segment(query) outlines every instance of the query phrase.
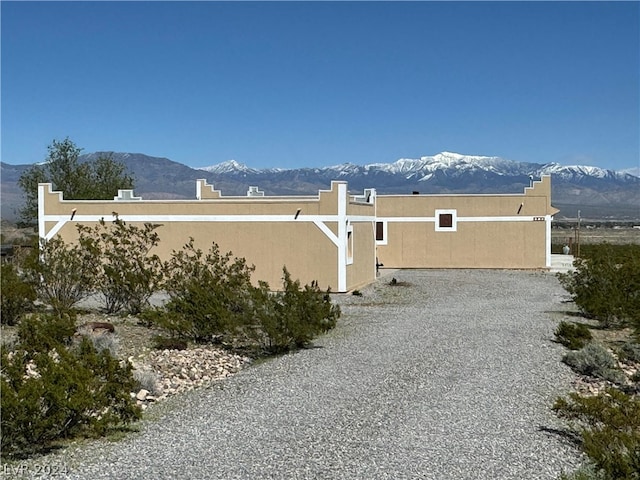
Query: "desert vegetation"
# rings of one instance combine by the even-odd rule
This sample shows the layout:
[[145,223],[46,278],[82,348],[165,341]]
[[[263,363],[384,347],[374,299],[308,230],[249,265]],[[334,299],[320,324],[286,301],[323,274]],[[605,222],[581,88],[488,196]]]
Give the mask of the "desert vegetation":
[[561,322],[556,331],[556,340],[571,349],[562,360],[578,373],[599,386],[595,391],[571,393],[567,398],[558,398],[553,408],[559,416],[566,419],[590,462],[578,471],[561,476],[565,480],[614,479],[636,480],[640,478],[640,343],[640,245],[595,244],[582,246],[581,257],[575,260],[573,273],[559,274],[560,282],[571,295],[583,318],[581,322]]
[[[193,239],[163,263],[153,252],[160,241],[154,224],[140,226],[125,224],[115,215],[113,223],[101,222],[94,227],[78,226],[78,242],[70,245],[58,237],[40,243],[27,254],[2,265],[2,325],[15,327],[15,337],[2,343],[1,397],[2,407],[2,455],[6,458],[21,458],[49,449],[70,438],[99,436],[130,427],[142,414],[131,393],[151,383],[144,375],[150,372],[135,372],[128,360],[115,357],[117,342],[110,336],[91,336],[78,327],[79,303],[90,295],[100,299],[102,311],[114,315],[134,315],[142,326],[156,333],[153,342],[157,349],[185,349],[194,344],[212,344],[258,357],[305,347],[318,335],[334,327],[341,311],[316,283],[302,286],[283,266],[283,283],[280,291],[272,292],[268,283],[252,281],[253,267],[230,253],[222,253],[214,242],[207,252],[195,248]],[[149,297],[160,290],[170,297],[162,307],[151,307]]]
[[103,155],[92,162],[80,162],[79,157],[82,150],[69,137],[61,141],[55,140],[47,147],[48,153],[46,160],[40,164],[36,164],[27,169],[18,180],[18,184],[24,193],[25,202],[20,211],[23,226],[36,223],[38,216],[38,184],[48,182],[52,183],[55,190],[64,192],[65,199],[111,199],[118,194],[118,189],[128,189],[133,188],[133,179],[122,163],[115,161],[108,155]]

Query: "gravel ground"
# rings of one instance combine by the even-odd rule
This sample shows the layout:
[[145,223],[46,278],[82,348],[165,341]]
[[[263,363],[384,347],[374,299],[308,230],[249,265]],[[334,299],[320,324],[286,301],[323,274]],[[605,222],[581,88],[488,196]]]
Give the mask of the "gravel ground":
[[[390,274],[362,290],[363,296],[337,296],[344,313],[336,329],[316,341],[314,347],[257,364],[220,383],[179,396],[151,409],[152,420],[143,423],[142,431],[117,442],[99,441],[39,460],[53,471],[69,470],[58,478],[89,479],[475,479],[556,479],[561,471],[570,471],[580,463],[580,454],[559,435],[548,432],[563,425],[549,410],[556,396],[568,392],[573,375],[560,361],[564,349],[551,341],[566,296],[553,275],[541,272],[470,270],[415,270],[392,272],[401,285],[389,286]],[[30,463],[26,472],[36,472]]]

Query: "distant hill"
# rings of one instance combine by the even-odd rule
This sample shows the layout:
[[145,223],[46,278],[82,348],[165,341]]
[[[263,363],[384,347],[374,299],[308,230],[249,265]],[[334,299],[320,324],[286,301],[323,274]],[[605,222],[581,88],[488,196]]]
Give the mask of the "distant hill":
[[[586,166],[563,166],[556,163],[541,164],[520,162],[494,157],[464,155],[448,152],[416,159],[400,159],[392,163],[379,163],[363,165],[345,164],[325,167],[293,169],[253,169],[232,160],[208,167],[195,169],[166,158],[153,157],[137,153],[97,152],[80,156],[82,161],[90,161],[105,153],[111,153],[114,159],[125,164],[135,178],[135,194],[150,199],[195,198],[195,179],[205,178],[225,195],[245,195],[249,186],[258,186],[268,195],[316,194],[319,189],[328,189],[332,180],[347,180],[351,192],[360,192],[365,188],[375,188],[381,194],[421,192],[427,193],[521,193],[530,181],[530,177],[537,178],[544,174],[552,175],[552,203],[562,211],[556,218],[575,218],[579,209],[583,218],[606,220],[640,220],[640,177],[627,173]],[[2,219],[16,219],[15,212],[21,200],[21,193],[16,183],[20,175],[30,165],[10,165],[2,163]]]

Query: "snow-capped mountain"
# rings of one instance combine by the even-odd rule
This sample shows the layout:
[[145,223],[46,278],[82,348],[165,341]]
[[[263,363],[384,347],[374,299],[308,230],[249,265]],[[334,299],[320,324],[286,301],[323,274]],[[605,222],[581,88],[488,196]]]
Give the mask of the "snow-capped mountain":
[[252,174],[267,173],[276,173],[283,170],[278,168],[268,169],[262,169],[258,170],[249,167],[244,164],[240,163],[235,160],[230,160],[210,166],[196,168],[196,170],[201,170],[207,172],[216,174],[237,173]]
[[234,181],[260,186],[267,194],[286,193],[313,193],[321,188],[327,188],[331,180],[346,180],[353,192],[372,187],[382,194],[418,191],[424,193],[516,193],[529,184],[531,178],[537,179],[544,175],[552,175],[552,198],[556,206],[574,209],[577,204],[584,212],[587,205],[606,207],[608,214],[640,218],[640,178],[626,171],[607,170],[598,167],[577,165],[565,166],[555,163],[544,164],[515,161],[494,156],[467,155],[450,152],[443,152],[430,156],[423,156],[419,158],[402,158],[390,163],[373,163],[361,165],[347,163],[318,168],[307,168],[284,170],[255,170],[235,162],[225,162],[202,170],[216,173],[214,181],[219,184]]
[[[558,178],[576,180],[583,178],[593,178],[625,181],[634,176],[631,171],[616,171],[603,169],[598,167],[577,165],[565,166],[555,163],[542,164],[512,161],[498,157],[467,155],[449,152],[442,152],[432,156],[424,156],[417,159],[402,158],[392,163],[376,163],[361,165],[347,163],[314,169],[316,173],[342,178],[380,174],[400,176],[413,181],[429,181],[438,172],[447,177],[458,177],[470,174],[487,174],[505,177],[553,175]],[[282,172],[286,170],[255,170],[233,160],[200,169],[214,174],[226,174],[249,173],[256,174]]]
[[387,164],[376,163],[364,166],[368,170],[379,170],[397,174],[403,174],[413,178],[418,177],[431,177],[435,171],[445,171],[451,174],[484,170],[500,175],[526,174],[533,164],[519,163],[497,157],[465,155],[449,152],[443,152],[432,156],[424,156],[418,159],[412,159],[402,158],[393,163]]
[[248,167],[245,165],[234,160],[230,160],[211,166],[198,168],[198,170],[202,170],[211,173],[215,174],[238,173],[258,173],[259,171]]
[[598,167],[577,165],[565,166],[555,163],[551,163],[543,166],[539,171],[542,174],[548,174],[567,179],[573,179],[583,177],[588,177],[604,179],[608,178],[612,179],[625,180],[628,176],[633,177],[637,177],[637,175],[633,175],[629,172],[625,171],[618,171],[603,169]]
[[[592,216],[598,218],[630,218],[640,220],[640,178],[631,171],[613,171],[591,166],[529,163],[515,161],[493,156],[466,155],[448,152],[417,158],[402,158],[390,163],[373,163],[362,165],[347,163],[325,167],[290,169],[253,169],[233,159],[213,166],[195,169],[168,159],[133,153],[97,152],[81,156],[82,160],[91,161],[101,154],[108,153],[114,160],[122,162],[134,176],[135,192],[145,198],[193,198],[195,194],[195,179],[205,178],[225,195],[246,195],[249,186],[257,186],[268,195],[317,194],[318,190],[329,188],[331,180],[347,180],[351,192],[361,192],[366,188],[375,188],[379,194],[409,193],[416,191],[423,193],[521,193],[530,183],[530,178],[538,179],[542,175],[552,175],[552,203],[570,216],[580,209],[584,218],[592,210]],[[11,216],[20,200],[20,191],[16,183],[20,174],[29,165],[10,165],[2,163],[2,217]]]
[[620,170],[619,173],[621,173],[628,174],[633,176],[640,177],[640,166],[638,167],[631,168]]

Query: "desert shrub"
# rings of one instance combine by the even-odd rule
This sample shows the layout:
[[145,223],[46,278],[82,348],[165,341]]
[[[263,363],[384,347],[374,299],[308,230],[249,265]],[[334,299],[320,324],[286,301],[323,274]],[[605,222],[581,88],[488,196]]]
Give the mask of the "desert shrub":
[[91,341],[96,351],[101,352],[105,350],[109,352],[111,356],[116,357],[119,346],[119,340],[117,336],[113,334],[109,333],[103,333],[105,334],[91,335],[87,336],[86,338]]
[[155,231],[158,226],[146,222],[142,227],[127,224],[114,213],[115,219],[110,225],[101,219],[94,227],[78,225],[79,243],[86,250],[99,259],[96,272],[96,285],[103,298],[105,310],[110,313],[116,313],[126,309],[129,313],[137,314],[145,308],[151,295],[159,289],[162,283],[162,262],[158,256],[149,252],[159,243],[159,236]]
[[61,237],[57,236],[49,240],[42,240],[38,249],[34,249],[32,253],[25,259],[24,266],[27,279],[34,288],[39,299],[51,306],[56,314],[60,315],[69,314],[77,303],[89,296],[93,293],[99,259],[80,245],[71,245],[64,242]]
[[595,343],[589,343],[580,350],[568,352],[563,358],[563,361],[578,373],[604,379],[616,383],[622,383],[624,380],[624,376],[621,371],[617,369],[616,361],[614,357],[606,348],[599,344]]
[[153,394],[157,394],[159,392],[158,377],[157,373],[153,371],[147,370],[139,370],[135,369],[137,370],[133,370],[133,377],[137,386],[135,388],[138,392],[140,389],[144,389]]
[[150,306],[146,306],[142,311],[137,314],[137,321],[138,325],[145,326],[149,328],[153,327],[158,319],[164,311],[164,307]]
[[188,346],[187,342],[181,339],[176,338],[157,335],[153,339],[153,348],[161,350],[186,350]]
[[0,297],[1,301],[0,320],[2,324],[9,325],[15,325],[23,314],[30,310],[36,298],[36,293],[33,287],[20,276],[17,269],[13,264],[3,262],[0,273],[1,287]]
[[24,320],[18,333],[19,341],[11,352],[2,347],[1,356],[3,369],[0,378],[2,416],[1,420],[2,434],[1,441],[2,455],[8,457],[22,457],[45,450],[59,440],[81,435],[92,436],[101,435],[113,427],[128,423],[140,417],[140,409],[131,401],[130,392],[135,385],[129,364],[122,365],[105,350],[99,353],[88,339],[82,339],[79,345],[67,347],[64,342],[68,337],[67,321],[56,322],[52,315],[31,319],[30,332],[23,328]]
[[352,295],[355,296],[363,296],[362,292],[361,291],[356,289],[357,290],[353,290]]
[[592,464],[588,464],[581,467],[577,470],[569,474],[562,473],[559,478],[559,480],[607,480],[604,472],[596,467]]
[[572,350],[578,350],[584,347],[586,343],[592,339],[592,335],[590,330],[586,325],[561,321],[555,332],[556,340],[560,343]]
[[40,352],[47,352],[60,346],[70,346],[76,330],[76,320],[74,315],[65,315],[61,316],[48,313],[50,314],[37,314],[26,317],[21,321],[17,329],[18,345],[26,350]]
[[627,341],[620,346],[617,351],[619,359],[623,361],[627,361],[640,363],[640,344],[638,343]]
[[271,295],[266,295],[266,285],[262,285],[262,293],[260,301],[256,302],[257,308],[256,315],[259,321],[261,331],[264,336],[264,345],[270,352],[279,352],[302,347],[308,344],[313,338],[335,327],[340,311],[339,307],[332,303],[328,292],[321,291],[316,282],[302,287],[299,280],[292,280],[289,272],[283,267],[283,290]]
[[635,326],[637,332],[640,332],[640,245],[613,246],[608,244],[590,246],[583,251],[583,256],[574,261],[575,271],[564,274],[558,274],[558,278],[563,286],[571,295],[576,304],[585,315],[598,319],[604,327],[623,325],[629,323]]
[[573,428],[579,432],[583,441],[583,450],[599,471],[601,478],[608,479],[638,480],[640,476],[640,397],[627,395],[614,388],[609,388],[604,392],[592,397],[583,397],[575,393],[570,394],[568,399],[558,398],[553,408],[560,416],[573,421]]
[[272,352],[279,352],[306,345],[315,336],[332,328],[340,314],[339,307],[333,305],[327,292],[321,291],[315,282],[302,288],[298,280],[293,281],[288,271],[283,269],[283,290],[272,294],[266,282],[258,282],[258,286],[252,285],[251,276],[254,268],[247,265],[244,259],[234,258],[231,253],[221,254],[215,242],[206,254],[195,247],[192,239],[181,251],[174,252],[170,261],[166,265],[166,290],[171,299],[161,308],[147,309],[143,314],[143,321],[164,329],[175,338],[200,342],[212,342],[247,346],[247,342]]
[[170,298],[162,308],[146,316],[153,318],[152,323],[178,337],[199,342],[219,342],[225,337],[232,336],[250,322],[253,316],[253,287],[251,283],[251,274],[254,268],[247,265],[245,259],[233,257],[231,252],[224,254],[220,253],[219,247],[214,242],[207,253],[195,248],[193,238],[179,251],[174,251],[170,260],[166,263],[165,268],[167,278],[165,288]]

